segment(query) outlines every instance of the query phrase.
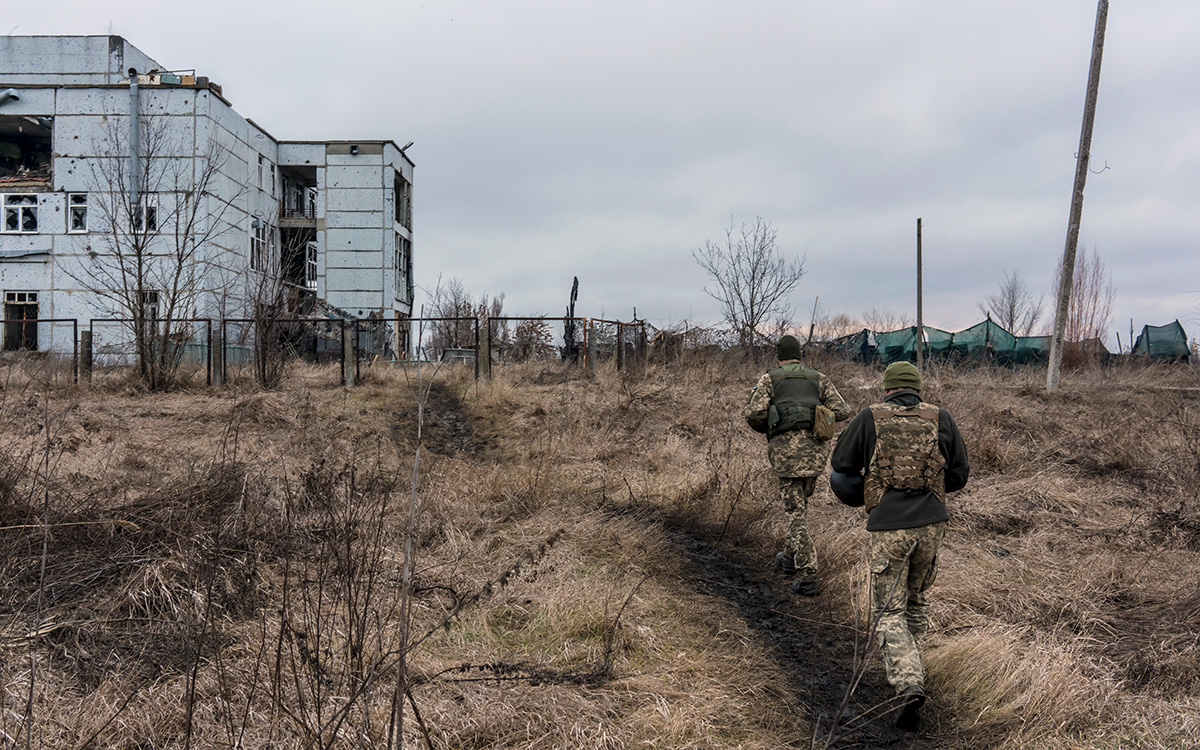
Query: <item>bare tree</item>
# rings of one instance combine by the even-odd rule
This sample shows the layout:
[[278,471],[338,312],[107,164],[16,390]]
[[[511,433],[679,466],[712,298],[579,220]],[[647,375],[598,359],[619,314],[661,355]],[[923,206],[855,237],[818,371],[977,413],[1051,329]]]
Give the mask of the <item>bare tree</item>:
[[192,336],[192,322],[200,297],[217,276],[209,273],[213,259],[197,251],[228,229],[222,216],[235,197],[210,201],[215,182],[228,153],[211,140],[207,150],[199,153],[192,148],[192,137],[172,133],[166,116],[147,115],[139,118],[138,159],[130,160],[128,118],[110,116],[108,130],[94,143],[96,156],[90,163],[100,249],[91,249],[82,267],[65,271],[77,282],[125,320],[133,341],[141,378],[150,389],[170,388],[180,363],[183,343]]
[[[1116,291],[1109,272],[1104,265],[1095,247],[1089,252],[1086,248],[1077,256],[1074,272],[1074,281],[1071,290],[1065,327],[1063,355],[1065,364],[1077,364],[1098,355],[1098,344],[1103,341],[1111,322],[1115,301]],[[1060,289],[1063,268],[1061,258],[1055,273],[1053,289]]]
[[866,326],[859,320],[855,319],[844,313],[819,315],[815,318],[813,341],[829,341],[860,332]]
[[915,325],[914,319],[909,315],[888,310],[884,310],[874,307],[862,314],[865,327],[875,332],[887,332],[910,327]]
[[246,333],[253,337],[254,377],[264,387],[275,387],[282,380],[288,354],[286,350],[290,332],[295,333],[295,326],[282,322],[295,312],[289,302],[289,292],[295,293],[296,285],[289,285],[285,267],[287,258],[302,257],[310,235],[303,233],[282,234],[278,228],[260,220],[260,226],[251,228],[256,233],[251,250],[253,262],[245,267],[242,274],[241,299],[236,300],[249,316],[253,327]]
[[707,241],[704,247],[693,251],[693,258],[716,285],[703,290],[720,303],[723,318],[735,332],[742,348],[752,348],[763,334],[760,329],[768,320],[784,321],[789,320],[793,311],[787,297],[805,274],[803,257],[786,257],[777,247],[777,231],[759,216],[753,225],[735,228],[732,219],[723,245]]
[[1001,281],[997,292],[986,296],[976,304],[983,315],[990,315],[994,322],[1017,336],[1032,336],[1044,311],[1044,297],[1035,295],[1015,270],[1006,273]]
[[[503,316],[505,294],[502,292],[490,298],[486,293],[474,300],[460,279],[453,277],[443,283],[440,275],[432,291],[422,289],[430,298],[428,317],[443,319],[433,321],[429,327],[428,338],[424,345],[431,355],[437,355],[447,348],[471,348],[475,346],[476,323],[482,328],[492,320]],[[493,345],[506,345],[510,336],[507,321],[496,321],[492,326]]]

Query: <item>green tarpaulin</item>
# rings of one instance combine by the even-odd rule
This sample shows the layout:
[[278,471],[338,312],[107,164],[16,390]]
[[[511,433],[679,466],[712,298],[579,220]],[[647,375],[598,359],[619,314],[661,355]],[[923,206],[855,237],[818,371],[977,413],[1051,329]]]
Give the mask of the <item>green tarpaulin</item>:
[[1190,353],[1186,333],[1177,319],[1171,324],[1160,326],[1144,326],[1141,333],[1137,338],[1132,351],[1135,356],[1146,356],[1156,359],[1181,359],[1186,361]]

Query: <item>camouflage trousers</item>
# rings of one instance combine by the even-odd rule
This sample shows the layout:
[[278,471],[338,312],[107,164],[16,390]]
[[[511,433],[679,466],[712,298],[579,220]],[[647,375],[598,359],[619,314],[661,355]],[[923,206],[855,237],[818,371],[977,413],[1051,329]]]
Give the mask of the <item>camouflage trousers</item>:
[[[935,579],[938,553],[947,525],[945,521],[917,528],[870,532],[869,546],[872,598],[872,622],[878,621],[877,629],[888,681],[898,693],[911,686],[924,686],[923,648],[929,625],[926,591]],[[906,561],[910,548],[913,554]]]
[[797,580],[817,582],[817,554],[810,535],[807,520],[807,509],[808,501],[815,489],[817,477],[780,477],[781,495],[787,522],[783,552],[792,557],[797,573]]

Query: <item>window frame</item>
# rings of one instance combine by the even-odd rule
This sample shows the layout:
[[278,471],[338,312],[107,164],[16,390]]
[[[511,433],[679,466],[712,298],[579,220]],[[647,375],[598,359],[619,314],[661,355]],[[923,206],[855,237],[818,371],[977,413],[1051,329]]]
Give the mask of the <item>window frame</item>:
[[[38,215],[38,209],[41,204],[38,193],[0,193],[0,233],[7,234],[24,234],[31,235],[40,233],[40,225]],[[9,211],[15,211],[17,228],[11,230],[8,226]],[[33,230],[23,230],[24,216],[32,216],[33,224]],[[33,203],[15,202],[15,199],[32,200]]]
[[[250,231],[249,265],[251,270],[258,271],[263,271],[264,262],[266,257],[267,241],[267,223],[252,216]],[[256,220],[259,226],[255,226]]]
[[[89,205],[89,194],[85,192],[67,192],[67,234],[86,234],[90,231],[88,223]],[[76,228],[74,225],[74,220],[77,210],[82,212],[82,228]],[[82,202],[77,204],[74,200],[78,198],[82,198]]]
[[154,193],[145,193],[140,198],[138,205],[134,207],[134,212],[131,218],[131,227],[134,232],[157,233],[159,229],[157,222],[157,213],[159,206],[158,194]]

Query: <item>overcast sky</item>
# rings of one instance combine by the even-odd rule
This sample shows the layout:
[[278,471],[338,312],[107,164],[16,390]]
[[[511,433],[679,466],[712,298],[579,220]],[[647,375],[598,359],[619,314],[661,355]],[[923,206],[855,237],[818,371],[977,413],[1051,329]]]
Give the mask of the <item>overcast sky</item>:
[[[718,306],[701,291],[708,281],[690,254],[709,240],[723,240],[725,227],[762,218],[776,227],[781,250],[804,257],[807,272],[791,299],[805,323],[817,295],[824,312],[859,316],[872,308],[914,317],[916,218],[923,218],[925,321],[953,331],[981,320],[976,304],[1011,270],[1049,298],[1054,266],[1063,252],[1096,10],[1096,0],[895,1],[511,0],[272,2],[213,0],[192,7],[58,0],[53,3],[6,3],[3,32],[14,34],[119,34],[170,69],[192,68],[220,83],[235,108],[282,140],[364,138],[415,142],[414,252],[418,286],[457,276],[473,294],[505,292],[508,314],[563,314],[573,275],[580,278],[579,314],[629,319],[633,312],[657,325],[718,322]],[[1110,10],[1080,245],[1097,250],[1118,289],[1110,345],[1130,327],[1181,320],[1192,336],[1200,330],[1200,85],[1200,4],[1196,0],[1114,1]]]

